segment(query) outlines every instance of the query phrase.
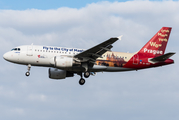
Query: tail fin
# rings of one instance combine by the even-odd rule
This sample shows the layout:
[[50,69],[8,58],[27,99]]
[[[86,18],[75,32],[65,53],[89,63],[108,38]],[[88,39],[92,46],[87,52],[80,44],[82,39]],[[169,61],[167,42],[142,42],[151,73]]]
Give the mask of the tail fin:
[[150,40],[138,53],[139,54],[145,54],[147,56],[153,57],[157,57],[162,55],[166,52],[165,51],[168,41],[170,34],[172,28],[168,27],[162,27]]

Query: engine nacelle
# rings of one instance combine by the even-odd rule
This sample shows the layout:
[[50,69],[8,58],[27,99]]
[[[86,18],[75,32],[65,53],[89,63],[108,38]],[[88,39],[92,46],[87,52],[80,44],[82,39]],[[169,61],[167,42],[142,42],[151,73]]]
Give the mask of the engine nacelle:
[[54,65],[54,67],[62,68],[71,67],[73,66],[73,63],[74,61],[72,57],[60,56],[56,56],[50,60],[50,63]]
[[54,79],[65,79],[67,77],[73,77],[74,75],[75,74],[64,70],[62,70],[55,68],[49,68],[49,78]]
[[72,67],[73,63],[73,58],[69,57],[65,57],[61,56],[59,57],[55,57],[54,59],[55,63],[55,67],[63,67],[61,68],[66,67]]

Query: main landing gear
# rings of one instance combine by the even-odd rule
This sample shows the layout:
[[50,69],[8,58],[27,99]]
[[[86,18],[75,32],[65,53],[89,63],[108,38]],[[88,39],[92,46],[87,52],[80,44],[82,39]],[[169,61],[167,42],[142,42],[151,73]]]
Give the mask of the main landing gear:
[[[85,83],[85,79],[83,78],[82,71],[81,73],[77,74],[81,76],[81,80],[80,78],[79,83],[80,85],[84,85]],[[84,77],[87,78],[90,76],[90,72],[84,72]]]
[[31,75],[30,74],[31,65],[29,63],[28,65],[28,70],[27,68],[28,71],[24,74],[27,76]]
[[90,72],[84,72],[84,77],[87,78],[90,76]]
[[84,85],[85,83],[85,79],[81,78],[79,81],[80,86],[81,85]]

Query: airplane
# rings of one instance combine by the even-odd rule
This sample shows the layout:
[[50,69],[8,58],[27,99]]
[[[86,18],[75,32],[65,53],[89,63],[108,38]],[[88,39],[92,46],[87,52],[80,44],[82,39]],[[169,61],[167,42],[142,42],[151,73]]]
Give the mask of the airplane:
[[96,75],[97,72],[115,72],[128,71],[144,69],[149,68],[162,66],[172,64],[175,62],[171,59],[168,59],[176,53],[171,52],[164,54],[169,38],[170,33],[172,28],[170,27],[162,27],[139,51],[134,53],[112,52],[111,49],[113,47],[112,44],[118,40],[121,40],[122,36],[118,37],[114,37],[107,40],[91,48],[86,50],[82,49],[72,48],[60,47],[50,46],[28,45],[19,46],[14,48],[10,51],[4,54],[3,57],[6,60],[10,62],[23,65],[27,65],[28,71],[25,73],[26,77],[30,75],[31,66],[38,66],[49,67],[49,78],[54,79],[64,79],[67,77],[73,77],[75,74],[80,75],[79,85],[84,85],[86,80],[82,77],[88,78],[91,75]]

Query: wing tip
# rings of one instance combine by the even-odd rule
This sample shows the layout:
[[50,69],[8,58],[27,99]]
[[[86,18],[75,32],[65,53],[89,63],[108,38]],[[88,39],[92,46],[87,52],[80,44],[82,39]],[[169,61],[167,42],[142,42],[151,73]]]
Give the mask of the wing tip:
[[118,40],[122,40],[123,35],[120,36],[116,38],[120,39]]

